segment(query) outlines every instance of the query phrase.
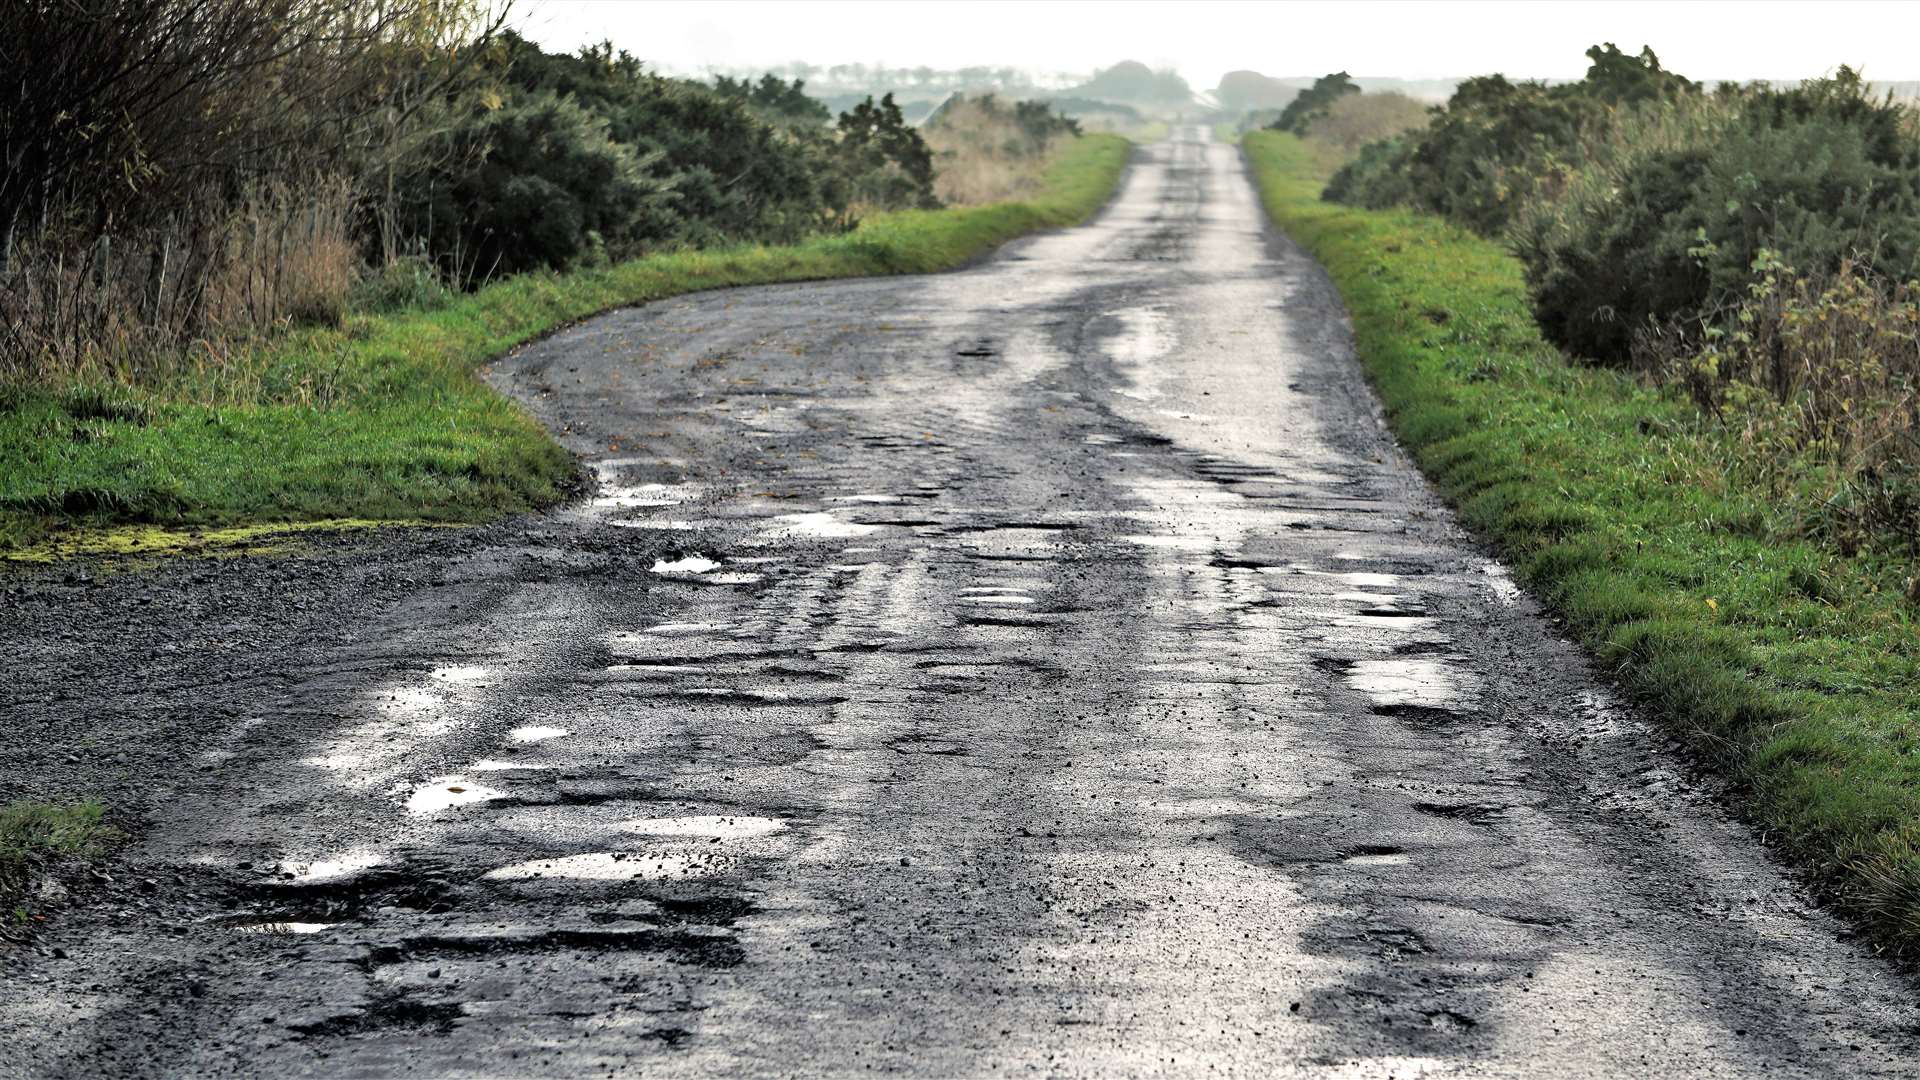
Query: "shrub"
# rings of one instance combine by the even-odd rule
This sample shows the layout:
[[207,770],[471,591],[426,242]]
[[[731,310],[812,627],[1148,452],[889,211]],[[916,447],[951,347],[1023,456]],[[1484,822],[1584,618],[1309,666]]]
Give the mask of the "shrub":
[[1903,129],[1904,108],[1872,98],[1857,75],[1843,67],[1836,75],[1789,90],[1731,90],[1701,102],[1659,104],[1617,117],[1564,174],[1558,191],[1543,191],[1514,224],[1513,241],[1525,263],[1539,318],[1551,338],[1581,355],[1616,363],[1627,359],[1634,336],[1658,324],[1691,324],[1703,312],[1741,301],[1763,252],[1818,277],[1858,258],[1898,281],[1920,268],[1920,141]]
[[[1582,82],[1550,87],[1538,82],[1514,83],[1497,74],[1463,81],[1444,107],[1435,110],[1425,131],[1392,154],[1377,153],[1345,166],[1329,184],[1328,197],[1374,208],[1389,205],[1410,189],[1413,205],[1450,217],[1486,235],[1499,235],[1536,190],[1537,183],[1579,146],[1584,134],[1622,105],[1679,100],[1699,93],[1696,84],[1663,69],[1650,48],[1630,57],[1611,44],[1588,49],[1591,66]],[[1404,173],[1404,179],[1380,174]]]
[[425,239],[433,256],[458,280],[471,284],[499,274],[572,265],[597,241],[622,252],[671,232],[672,220],[665,212],[670,185],[645,174],[634,150],[609,138],[608,123],[569,99],[542,94],[477,113],[446,132],[420,156],[424,167],[403,176],[401,222],[409,232]]
[[879,209],[936,208],[940,203],[933,190],[934,179],[932,154],[919,132],[907,123],[890,93],[876,103],[870,97],[838,118],[838,141],[831,156],[843,206]]

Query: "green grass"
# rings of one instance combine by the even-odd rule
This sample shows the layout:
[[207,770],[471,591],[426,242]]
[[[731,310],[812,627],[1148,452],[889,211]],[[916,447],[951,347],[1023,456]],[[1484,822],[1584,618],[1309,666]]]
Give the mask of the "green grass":
[[1797,535],[1800,508],[1777,506],[1737,480],[1741,445],[1681,400],[1616,373],[1571,363],[1542,341],[1531,315],[1519,265],[1501,247],[1434,218],[1409,211],[1370,212],[1319,201],[1324,172],[1312,151],[1290,136],[1261,132],[1243,139],[1271,217],[1328,268],[1351,310],[1359,353],[1401,439],[1469,526],[1496,542],[1522,579],[1561,615],[1626,690],[1732,780],[1743,810],[1808,874],[1827,899],[1899,953],[1920,952],[1920,637],[1905,587],[1910,565],[1870,554],[1848,558]]
[[656,255],[600,270],[518,276],[426,313],[352,317],[342,329],[300,330],[218,367],[197,367],[161,383],[136,386],[0,387],[0,551],[38,547],[72,528],[133,523],[173,527],[240,525],[344,519],[473,522],[556,502],[573,470],[572,460],[524,411],[474,378],[477,366],[513,347],[604,310],[704,289],[771,282],[938,271],[958,266],[1025,232],[1080,223],[1110,196],[1132,148],[1118,136],[1090,135],[1074,142],[1050,168],[1042,194],[1023,202],[877,216],[852,232],[785,247],[749,247]]
[[33,914],[21,905],[30,870],[52,859],[67,857],[87,857],[101,854],[120,834],[104,821],[104,807],[98,802],[89,801],[70,805],[19,803],[0,805],[0,912],[8,913],[0,923],[13,925],[31,921]]

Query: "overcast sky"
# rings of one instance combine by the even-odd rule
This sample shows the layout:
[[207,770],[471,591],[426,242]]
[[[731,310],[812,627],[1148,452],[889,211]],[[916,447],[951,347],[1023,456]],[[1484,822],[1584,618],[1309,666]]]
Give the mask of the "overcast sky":
[[665,71],[696,72],[712,67],[748,68],[802,60],[822,66],[845,62],[943,68],[1010,65],[1038,71],[1088,71],[1128,58],[1179,69],[1197,89],[1211,88],[1225,71],[1246,68],[1272,75],[1307,75],[1345,68],[1355,75],[1427,78],[1499,72],[1514,76],[1577,78],[1585,71],[1584,48],[1610,40],[1630,52],[1651,44],[1667,67],[1697,79],[1795,79],[1817,75],[1845,62],[1883,81],[1920,79],[1920,2],[1787,2],[1481,2],[1477,0],[1410,2],[1220,2],[1163,0],[1056,2],[1041,0],[891,0],[887,3],[834,0],[516,0],[522,32],[550,48],[568,50],[603,37]]

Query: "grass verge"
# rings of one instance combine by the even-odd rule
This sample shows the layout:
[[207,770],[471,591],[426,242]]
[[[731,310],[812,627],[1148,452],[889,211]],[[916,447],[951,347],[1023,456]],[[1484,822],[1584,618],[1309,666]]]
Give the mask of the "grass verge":
[[348,519],[472,522],[555,502],[572,473],[572,461],[527,414],[473,377],[476,366],[524,342],[611,308],[724,286],[950,270],[1024,233],[1082,222],[1110,197],[1132,145],[1116,135],[1088,135],[1063,148],[1036,196],[1019,202],[876,216],[851,232],[784,247],[753,247],[661,254],[602,269],[516,276],[432,311],[350,318],[340,329],[301,330],[232,359],[138,386],[0,387],[0,551],[42,545],[67,528],[116,524],[204,526]]
[[104,807],[98,802],[88,801],[70,805],[15,803],[0,806],[0,912],[5,912],[4,928],[17,931],[34,921],[36,914],[25,905],[25,891],[32,870],[51,860],[69,857],[87,857],[101,854],[120,834],[104,821]]
[[1351,312],[1358,351],[1402,442],[1470,526],[1496,542],[1521,578],[1560,615],[1630,693],[1733,780],[1744,810],[1812,878],[1827,900],[1908,959],[1920,954],[1920,628],[1906,591],[1910,565],[1887,556],[1850,557],[1792,535],[1778,508],[1739,483],[1730,467],[1741,449],[1687,404],[1621,374],[1574,364],[1541,340],[1517,262],[1496,244],[1414,211],[1366,211],[1320,202],[1323,172],[1311,149],[1291,136],[1261,131],[1242,141],[1271,218],[1328,268]]

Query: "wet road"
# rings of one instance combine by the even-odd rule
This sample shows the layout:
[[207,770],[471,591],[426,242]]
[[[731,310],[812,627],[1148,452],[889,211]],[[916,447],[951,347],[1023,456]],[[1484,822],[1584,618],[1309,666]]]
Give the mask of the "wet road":
[[1689,779],[1658,737],[1610,699],[1502,571],[1460,533],[1385,434],[1354,363],[1337,297],[1317,267],[1265,226],[1235,151],[1192,133],[1144,151],[1115,203],[1089,226],[1023,242],[963,274],[711,293],[608,315],[502,361],[492,377],[563,434],[601,481],[591,504],[482,538],[387,614],[313,647],[206,764],[225,782],[181,788],[123,871],[182,883],[170,913],[121,921],[102,908],[64,928],[0,1006],[0,1033],[38,1075],[578,1076],[583,1075],[1910,1076],[1916,1022],[1912,987],[1847,941]]

